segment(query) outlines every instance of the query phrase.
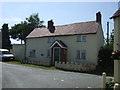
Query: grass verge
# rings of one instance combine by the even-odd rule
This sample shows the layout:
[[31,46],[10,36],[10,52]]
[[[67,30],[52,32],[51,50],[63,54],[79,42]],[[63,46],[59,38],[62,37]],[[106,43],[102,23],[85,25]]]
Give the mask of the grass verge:
[[[57,68],[53,66],[53,67],[42,66],[30,64],[24,64],[20,62],[16,61],[11,61],[7,62],[4,62],[10,64],[14,64],[26,66],[31,67],[44,69],[49,70],[57,70],[70,72],[74,72],[83,73],[97,75],[102,75],[102,72],[104,71],[96,70],[87,72],[81,71],[77,71],[65,70]],[[110,74],[110,76],[114,76],[112,75]],[[108,75],[109,77],[109,74]]]
[[10,64],[14,64],[26,66],[31,67],[44,69],[51,70],[61,70],[56,68],[57,67],[52,67],[42,66],[30,64],[24,64],[20,62],[16,61],[10,61],[8,62],[4,62]]

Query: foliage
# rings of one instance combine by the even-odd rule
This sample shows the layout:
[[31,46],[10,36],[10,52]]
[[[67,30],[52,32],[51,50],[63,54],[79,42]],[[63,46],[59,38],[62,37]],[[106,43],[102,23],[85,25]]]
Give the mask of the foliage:
[[106,88],[113,88],[115,83],[117,82],[113,82],[115,81],[111,78],[106,82]]
[[[113,29],[110,36],[108,41],[109,41],[107,44],[106,42],[105,48],[107,45],[107,48],[112,49],[113,49],[114,39],[114,29]],[[107,42],[107,40],[105,41]]]
[[8,24],[3,24],[2,28],[1,32],[2,30],[2,48],[5,49],[10,49],[11,45],[9,34],[9,31]]
[[20,24],[15,24],[10,31],[11,38],[16,39],[26,40],[25,39],[25,38],[31,31],[31,30],[28,24],[24,22],[25,23],[21,22]]
[[113,76],[113,72],[114,66],[113,67],[114,63],[114,62],[112,58],[111,58],[113,50],[114,38],[114,29],[113,29],[109,38],[109,43],[105,44],[104,47],[103,47],[99,50],[98,57],[98,64],[97,69],[100,73],[105,72],[108,74],[112,74]]
[[38,13],[34,13],[36,14],[29,15],[31,16],[25,19],[27,20],[20,22],[22,23],[16,24],[15,25],[11,27],[10,32],[10,34],[11,38],[16,39],[20,40],[19,39],[26,41],[24,40],[26,40],[26,36],[35,28],[37,28],[46,27],[43,25],[44,21],[41,21],[39,17]]
[[98,70],[102,73],[103,72],[107,72],[105,73],[111,74],[112,73],[113,75],[113,71],[114,67],[113,69],[114,62],[112,58],[111,58],[113,50],[113,48],[109,45],[105,45],[104,47],[100,49],[98,56],[98,63],[97,70]]

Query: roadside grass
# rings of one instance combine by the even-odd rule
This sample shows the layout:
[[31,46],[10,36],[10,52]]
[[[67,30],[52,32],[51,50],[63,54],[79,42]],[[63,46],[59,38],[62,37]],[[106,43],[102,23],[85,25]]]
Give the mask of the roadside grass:
[[[49,70],[57,70],[69,72],[74,72],[83,73],[97,75],[102,75],[103,71],[99,70],[96,69],[96,70],[86,72],[84,71],[78,71],[66,70],[60,69],[53,66],[47,67],[49,66],[43,66],[30,64],[25,64],[18,61],[9,61],[4,63],[13,64],[14,64],[26,66],[31,67],[44,69]],[[107,76],[113,76],[113,74],[109,73],[111,74],[107,73]]]
[[4,63],[13,64],[14,64],[26,66],[31,67],[44,69],[51,70],[61,70],[59,69],[58,69],[55,67],[42,66],[30,64],[26,64],[16,61],[9,61]]

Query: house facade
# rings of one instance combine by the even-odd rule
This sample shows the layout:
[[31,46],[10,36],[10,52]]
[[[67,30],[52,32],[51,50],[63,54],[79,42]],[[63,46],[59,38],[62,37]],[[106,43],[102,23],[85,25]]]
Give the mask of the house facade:
[[[114,21],[114,51],[120,50],[120,6],[119,8],[113,15],[110,19],[113,19]],[[120,60],[114,60],[114,78],[116,82],[120,83]]]
[[46,28],[35,28],[26,38],[26,58],[29,60],[48,61],[50,61],[52,66],[53,65],[55,64],[55,61],[68,62],[77,62],[82,63],[80,62],[88,63],[97,64],[98,53],[100,49],[104,44],[104,38],[102,28],[101,19],[101,15],[99,11],[96,15],[96,20],[94,21],[83,22],[70,24],[66,25],[56,26],[54,26],[54,22],[51,20],[52,21],[48,21],[48,27]]
[[0,29],[0,48],[2,48],[2,33]]

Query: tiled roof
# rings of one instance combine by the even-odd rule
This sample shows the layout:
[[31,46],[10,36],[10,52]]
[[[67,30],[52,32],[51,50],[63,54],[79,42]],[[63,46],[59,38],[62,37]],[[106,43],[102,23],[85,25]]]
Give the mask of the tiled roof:
[[70,35],[85,34],[93,34],[97,33],[98,28],[100,24],[95,21],[91,21],[87,22],[83,22],[71,24],[63,25],[59,26],[55,26],[55,32],[54,33],[50,33],[50,31],[46,28],[36,28],[25,38],[35,38],[40,37],[55,36],[66,35]]
[[120,8],[119,8],[110,19],[117,17],[119,17],[120,15]]

